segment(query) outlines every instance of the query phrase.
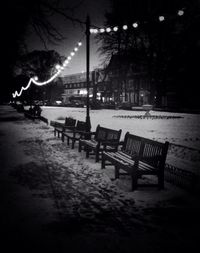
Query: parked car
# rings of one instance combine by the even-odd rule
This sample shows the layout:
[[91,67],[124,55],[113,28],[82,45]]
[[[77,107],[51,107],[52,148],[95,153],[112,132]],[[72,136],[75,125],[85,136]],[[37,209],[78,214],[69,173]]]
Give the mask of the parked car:
[[101,107],[105,109],[115,109],[116,107],[116,106],[115,102],[111,101],[109,102],[103,103]]
[[97,101],[90,101],[90,108],[92,109],[96,109],[94,110],[98,109],[101,109],[102,107],[100,101],[96,100]]
[[120,109],[127,110],[132,110],[133,105],[132,104],[128,102],[123,102],[125,103],[121,103],[118,108]]
[[84,107],[84,102],[79,100],[73,100],[69,102],[64,104],[66,107]]

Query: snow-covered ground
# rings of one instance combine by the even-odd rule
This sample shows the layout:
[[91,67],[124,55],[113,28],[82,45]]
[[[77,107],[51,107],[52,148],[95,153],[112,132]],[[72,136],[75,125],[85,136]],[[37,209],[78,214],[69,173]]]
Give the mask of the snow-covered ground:
[[[116,129],[122,129],[122,139],[127,131],[134,134],[156,140],[162,142],[169,141],[171,145],[168,153],[167,162],[179,168],[195,172],[196,174],[200,173],[200,114],[192,114],[176,113],[152,111],[150,112],[152,116],[166,116],[160,119],[136,118],[132,116],[141,116],[146,113],[142,111],[110,110],[90,110],[90,116],[92,128],[92,131],[95,131],[97,125],[99,124],[106,127]],[[50,120],[56,120],[62,122],[64,122],[65,117],[72,117],[76,119],[85,121],[86,115],[86,108],[76,108],[54,107],[43,107],[42,115]],[[184,146],[182,148],[178,145]]]
[[[36,235],[42,234],[41,240],[49,245],[65,249],[59,252],[67,252],[70,246],[82,252],[82,248],[88,252],[133,252],[137,247],[142,252],[154,252],[158,250],[164,252],[174,252],[170,249],[183,249],[187,246],[191,251],[198,241],[196,232],[198,228],[199,212],[199,205],[196,196],[166,182],[164,190],[160,191],[155,188],[139,189],[133,192],[131,191],[130,176],[121,176],[119,180],[112,181],[111,179],[114,175],[114,168],[102,170],[100,163],[95,163],[94,158],[86,159],[84,152],[79,153],[76,146],[73,150],[59,139],[53,135],[53,128],[40,121],[33,122],[9,107],[5,107],[0,116],[1,123],[0,128],[0,160],[1,164],[0,175],[0,186],[3,186],[4,200],[2,205],[5,209],[4,216],[9,238],[11,236],[16,237],[20,246],[26,242],[25,234],[29,239],[28,248],[38,242]],[[124,133],[127,130],[125,126],[136,129],[134,125],[134,120],[125,120],[111,117],[120,113],[129,114],[134,112],[102,110],[104,111],[91,111],[91,118],[93,131],[96,127],[95,122],[108,127],[119,128],[119,123]],[[85,120],[85,110],[73,108],[49,108],[43,107],[43,115],[50,120],[55,120],[62,117],[71,116],[77,119]],[[59,225],[54,232],[49,231],[45,239],[46,228],[54,225]],[[139,128],[137,134],[146,132]],[[153,120],[147,120],[153,125]],[[157,126],[155,132],[156,137]]]

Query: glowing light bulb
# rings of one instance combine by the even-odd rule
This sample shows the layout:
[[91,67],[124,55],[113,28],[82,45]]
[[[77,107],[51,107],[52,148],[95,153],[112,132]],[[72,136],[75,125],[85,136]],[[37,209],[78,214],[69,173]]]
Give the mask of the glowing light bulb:
[[82,46],[82,42],[78,42],[78,46]]
[[118,27],[114,27],[113,30],[113,31],[117,32],[115,31],[118,31]]
[[132,26],[135,28],[139,27],[138,26],[138,23],[136,21],[135,24],[134,22]]
[[68,56],[67,59],[70,60],[72,59],[71,56]]
[[109,28],[106,28],[106,32],[111,32],[111,28],[107,27]]
[[102,27],[100,30],[100,33],[104,33],[105,31],[104,27],[103,29]]
[[127,25],[123,25],[123,30],[127,30],[128,28],[128,26]]
[[184,15],[184,11],[182,10],[178,10],[178,16],[183,16]]
[[78,48],[76,47],[75,46],[74,51],[78,51]]
[[38,77],[36,75],[33,79],[36,81],[38,81]]
[[71,52],[71,56],[74,56],[76,54],[73,52]]
[[163,16],[159,16],[159,21],[161,22],[165,20],[165,17]]
[[58,71],[61,67],[58,63],[55,67]]

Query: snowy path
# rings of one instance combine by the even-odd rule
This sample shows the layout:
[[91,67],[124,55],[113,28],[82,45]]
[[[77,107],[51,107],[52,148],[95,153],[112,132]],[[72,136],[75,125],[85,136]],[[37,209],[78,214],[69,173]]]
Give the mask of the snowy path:
[[53,137],[53,129],[42,122],[33,122],[26,119],[9,107],[2,107],[0,115],[0,135],[1,141],[0,146],[1,176],[0,180],[1,192],[4,198],[3,202],[3,223],[6,233],[19,246],[24,245],[25,252],[35,252],[40,247],[49,252],[65,252],[68,247],[74,248],[69,252],[82,252],[84,247],[85,252],[133,252],[133,250],[155,252],[158,248],[164,252],[171,251],[172,247],[181,249],[185,248],[192,249],[197,241],[197,236],[195,232],[198,223],[197,214],[199,209],[195,197],[166,183],[166,189],[162,191],[155,189],[130,192],[130,182],[128,178],[113,183],[110,179],[113,175],[113,169],[101,171],[99,163],[95,163],[93,159],[85,159],[85,153],[78,153],[77,147],[73,151],[58,138]]

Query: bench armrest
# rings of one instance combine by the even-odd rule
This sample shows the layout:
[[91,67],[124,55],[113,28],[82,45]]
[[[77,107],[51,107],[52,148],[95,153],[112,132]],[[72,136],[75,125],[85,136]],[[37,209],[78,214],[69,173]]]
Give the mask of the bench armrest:
[[100,141],[102,145],[117,145],[118,147],[119,143],[118,141],[117,141]]
[[89,132],[78,130],[75,129],[75,128],[73,129],[72,129],[66,132],[70,132],[74,134],[74,135],[79,134],[82,136],[87,136],[91,133]]
[[106,151],[106,147],[108,147],[108,146],[113,148],[117,151],[119,144],[119,142],[117,141],[105,141],[101,142],[101,143]]
[[62,128],[64,129],[62,129],[65,133],[65,130],[69,130],[73,131],[75,128],[75,126],[71,126],[63,125]]
[[82,131],[78,130],[74,130],[73,132],[78,133],[82,135],[88,135],[86,136],[90,135],[90,132]]
[[82,132],[86,134],[84,135],[89,139],[93,138],[91,137],[93,136],[97,133],[95,132],[85,132],[84,131]]

